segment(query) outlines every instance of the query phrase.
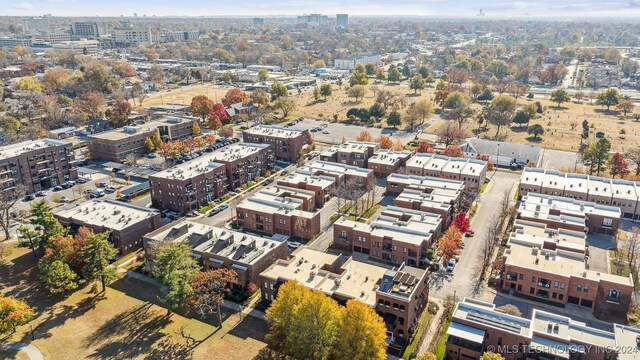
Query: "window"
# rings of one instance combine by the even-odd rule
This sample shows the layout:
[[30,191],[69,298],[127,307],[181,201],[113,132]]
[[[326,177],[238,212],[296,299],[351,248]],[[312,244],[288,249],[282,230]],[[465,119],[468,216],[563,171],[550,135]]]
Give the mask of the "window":
[[532,286],[530,289],[530,294],[534,294],[535,290]]
[[519,291],[522,291],[522,285],[519,284],[517,287],[518,292]]
[[552,294],[552,298],[555,299],[557,298],[557,293],[553,292]]
[[582,291],[582,285],[577,285],[577,290],[578,292]]
[[562,294],[558,294],[558,298],[559,300],[563,300],[564,295]]
[[618,302],[620,299],[620,292],[616,290],[612,289],[608,291],[608,296],[607,300],[609,301]]
[[558,288],[559,283],[557,282],[559,281],[555,281],[554,284],[554,288]]
[[264,284],[265,289],[268,288],[268,284],[266,281]]
[[608,226],[608,227],[612,226],[612,219],[608,218],[604,218],[606,219],[603,219],[603,226]]
[[523,274],[519,274],[518,277],[519,280],[523,280],[523,276],[525,276]]
[[589,287],[588,286],[584,286],[583,291],[584,293],[588,293],[589,289]]
[[347,232],[343,230],[340,235],[341,237],[346,238],[347,236]]
[[565,288],[565,284],[564,283],[560,283],[560,289],[564,289]]
[[535,283],[536,283],[536,277],[532,277],[532,281],[530,282]]

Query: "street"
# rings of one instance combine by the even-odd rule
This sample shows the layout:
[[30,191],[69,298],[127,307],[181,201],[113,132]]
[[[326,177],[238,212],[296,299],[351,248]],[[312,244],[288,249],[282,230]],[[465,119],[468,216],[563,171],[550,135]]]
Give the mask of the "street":
[[478,209],[470,224],[475,232],[473,237],[463,238],[464,246],[460,256],[460,260],[452,272],[448,272],[442,265],[440,270],[432,274],[430,281],[430,296],[443,300],[447,295],[454,295],[454,291],[457,297],[474,296],[482,292],[482,287],[479,283],[477,276],[480,272],[479,265],[479,256],[483,239],[487,232],[487,228],[497,213],[504,193],[508,190],[512,197],[513,188],[520,178],[520,174],[502,171],[498,171],[493,174],[492,180],[483,193],[477,198]]

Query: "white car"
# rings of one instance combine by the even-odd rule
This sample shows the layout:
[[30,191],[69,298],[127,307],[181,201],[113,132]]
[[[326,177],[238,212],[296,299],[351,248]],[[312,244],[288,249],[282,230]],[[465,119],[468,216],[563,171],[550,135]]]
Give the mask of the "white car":
[[63,203],[67,203],[71,201],[72,200],[67,197],[67,196],[63,196],[60,198],[60,202]]
[[296,249],[301,246],[302,246],[302,243],[295,241],[288,241],[288,247],[293,248],[291,249]]
[[448,263],[446,268],[447,272],[452,272],[454,269],[456,265],[456,263],[455,259],[450,259]]

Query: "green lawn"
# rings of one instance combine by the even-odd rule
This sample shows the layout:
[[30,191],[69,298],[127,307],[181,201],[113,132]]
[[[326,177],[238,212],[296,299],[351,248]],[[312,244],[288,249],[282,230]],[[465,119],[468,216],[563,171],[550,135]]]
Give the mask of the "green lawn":
[[417,331],[413,335],[409,344],[404,351],[403,358],[409,359],[412,354],[417,346],[425,330],[430,318],[430,313],[425,309],[422,314],[419,320],[417,327]]
[[435,354],[437,359],[443,359],[445,355],[446,349],[446,343],[448,335],[447,336],[447,331],[451,323],[451,318],[448,318],[441,330],[434,350],[434,354]]
[[[0,290],[5,294],[23,299],[37,309],[37,317],[32,322],[36,339],[33,343],[40,349],[46,359],[79,359],[86,358],[115,359],[176,358],[185,359],[218,358],[228,360],[252,359],[265,347],[264,338],[268,325],[262,320],[240,315],[223,310],[224,320],[222,330],[216,326],[216,317],[207,318],[203,321],[195,317],[167,313],[159,301],[159,288],[135,279],[125,278],[115,281],[104,294],[89,293],[89,286],[65,297],[50,296],[37,289],[33,257],[24,249],[17,249],[6,264],[0,265]],[[29,326],[23,326],[6,341],[30,341]],[[0,358],[4,358],[4,354],[0,353]]]

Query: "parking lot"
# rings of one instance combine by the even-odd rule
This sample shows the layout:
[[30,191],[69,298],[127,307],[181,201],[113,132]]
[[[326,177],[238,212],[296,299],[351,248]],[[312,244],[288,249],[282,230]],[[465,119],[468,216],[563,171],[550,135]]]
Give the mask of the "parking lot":
[[397,130],[388,128],[383,129],[359,125],[353,125],[342,123],[332,123],[325,121],[309,119],[305,119],[291,127],[302,129],[311,129],[327,125],[322,131],[312,133],[315,141],[328,144],[340,144],[343,138],[348,139],[355,139],[363,130],[367,130],[374,139],[382,134],[400,138],[404,144],[415,138],[417,131],[413,132],[409,132],[398,129]]

